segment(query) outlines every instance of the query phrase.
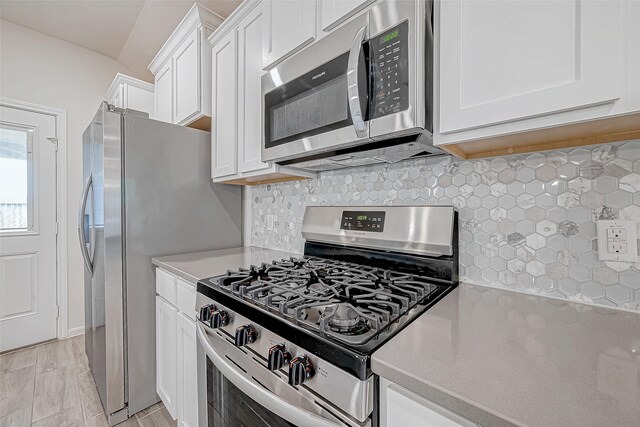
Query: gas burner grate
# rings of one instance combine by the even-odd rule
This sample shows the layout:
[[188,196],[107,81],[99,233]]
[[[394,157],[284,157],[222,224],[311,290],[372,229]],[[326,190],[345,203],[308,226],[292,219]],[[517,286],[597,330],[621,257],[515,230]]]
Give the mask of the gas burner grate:
[[294,323],[317,332],[322,336],[336,339],[349,344],[363,344],[370,340],[438,289],[426,277],[347,262],[313,257],[303,257],[280,261],[235,271],[228,271],[226,275],[210,280],[223,291],[259,306]]

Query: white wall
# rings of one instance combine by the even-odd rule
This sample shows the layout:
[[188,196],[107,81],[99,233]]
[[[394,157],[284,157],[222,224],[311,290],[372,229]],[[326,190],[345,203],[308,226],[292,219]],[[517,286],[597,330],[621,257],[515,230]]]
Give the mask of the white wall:
[[77,240],[76,213],[82,189],[82,133],[91,120],[115,74],[119,72],[131,75],[129,71],[117,62],[103,55],[0,19],[0,96],[67,110],[67,163],[68,179],[67,186],[68,206],[67,231],[68,253],[68,329],[76,331],[84,325],[83,263]]

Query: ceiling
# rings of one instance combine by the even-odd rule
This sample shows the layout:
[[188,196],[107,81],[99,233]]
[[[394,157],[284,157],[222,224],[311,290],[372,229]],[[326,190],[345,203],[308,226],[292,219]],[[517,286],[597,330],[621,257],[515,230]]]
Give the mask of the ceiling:
[[[194,0],[1,0],[0,5],[0,18],[86,48],[105,55],[119,62],[127,68],[137,77],[151,82],[154,78],[146,68],[150,62],[193,4]],[[206,0],[198,2],[225,18],[240,4],[241,0]]]

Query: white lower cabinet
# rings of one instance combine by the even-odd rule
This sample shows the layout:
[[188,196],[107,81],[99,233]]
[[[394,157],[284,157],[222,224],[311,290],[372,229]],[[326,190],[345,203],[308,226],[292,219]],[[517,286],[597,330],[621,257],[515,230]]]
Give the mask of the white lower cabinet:
[[420,396],[398,385],[381,377],[380,382],[381,393],[380,396],[380,427],[476,427],[475,424]]
[[[195,311],[195,297],[196,291],[194,286],[168,272],[158,268],[156,272],[156,344],[156,360],[157,392],[172,417],[177,420],[179,426],[186,427],[198,427],[197,388],[197,353]],[[175,305],[171,304],[164,296],[175,295]]]
[[185,427],[198,427],[197,371],[197,358],[196,325],[194,319],[186,316],[185,313],[180,312],[177,316],[177,361],[178,373],[177,377],[178,403],[178,426]]
[[177,413],[177,388],[176,365],[176,331],[177,309],[160,296],[156,296],[156,362],[157,392],[172,417],[176,419]]

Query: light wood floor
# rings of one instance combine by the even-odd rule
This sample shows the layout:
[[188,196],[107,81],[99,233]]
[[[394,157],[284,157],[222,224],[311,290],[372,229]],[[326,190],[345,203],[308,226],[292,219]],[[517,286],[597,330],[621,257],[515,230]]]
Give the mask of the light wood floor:
[[[108,426],[88,364],[84,349],[84,336],[47,343],[0,355],[0,427],[50,427],[81,427]],[[119,426],[125,427],[176,426],[165,407],[159,403],[137,414]]]

